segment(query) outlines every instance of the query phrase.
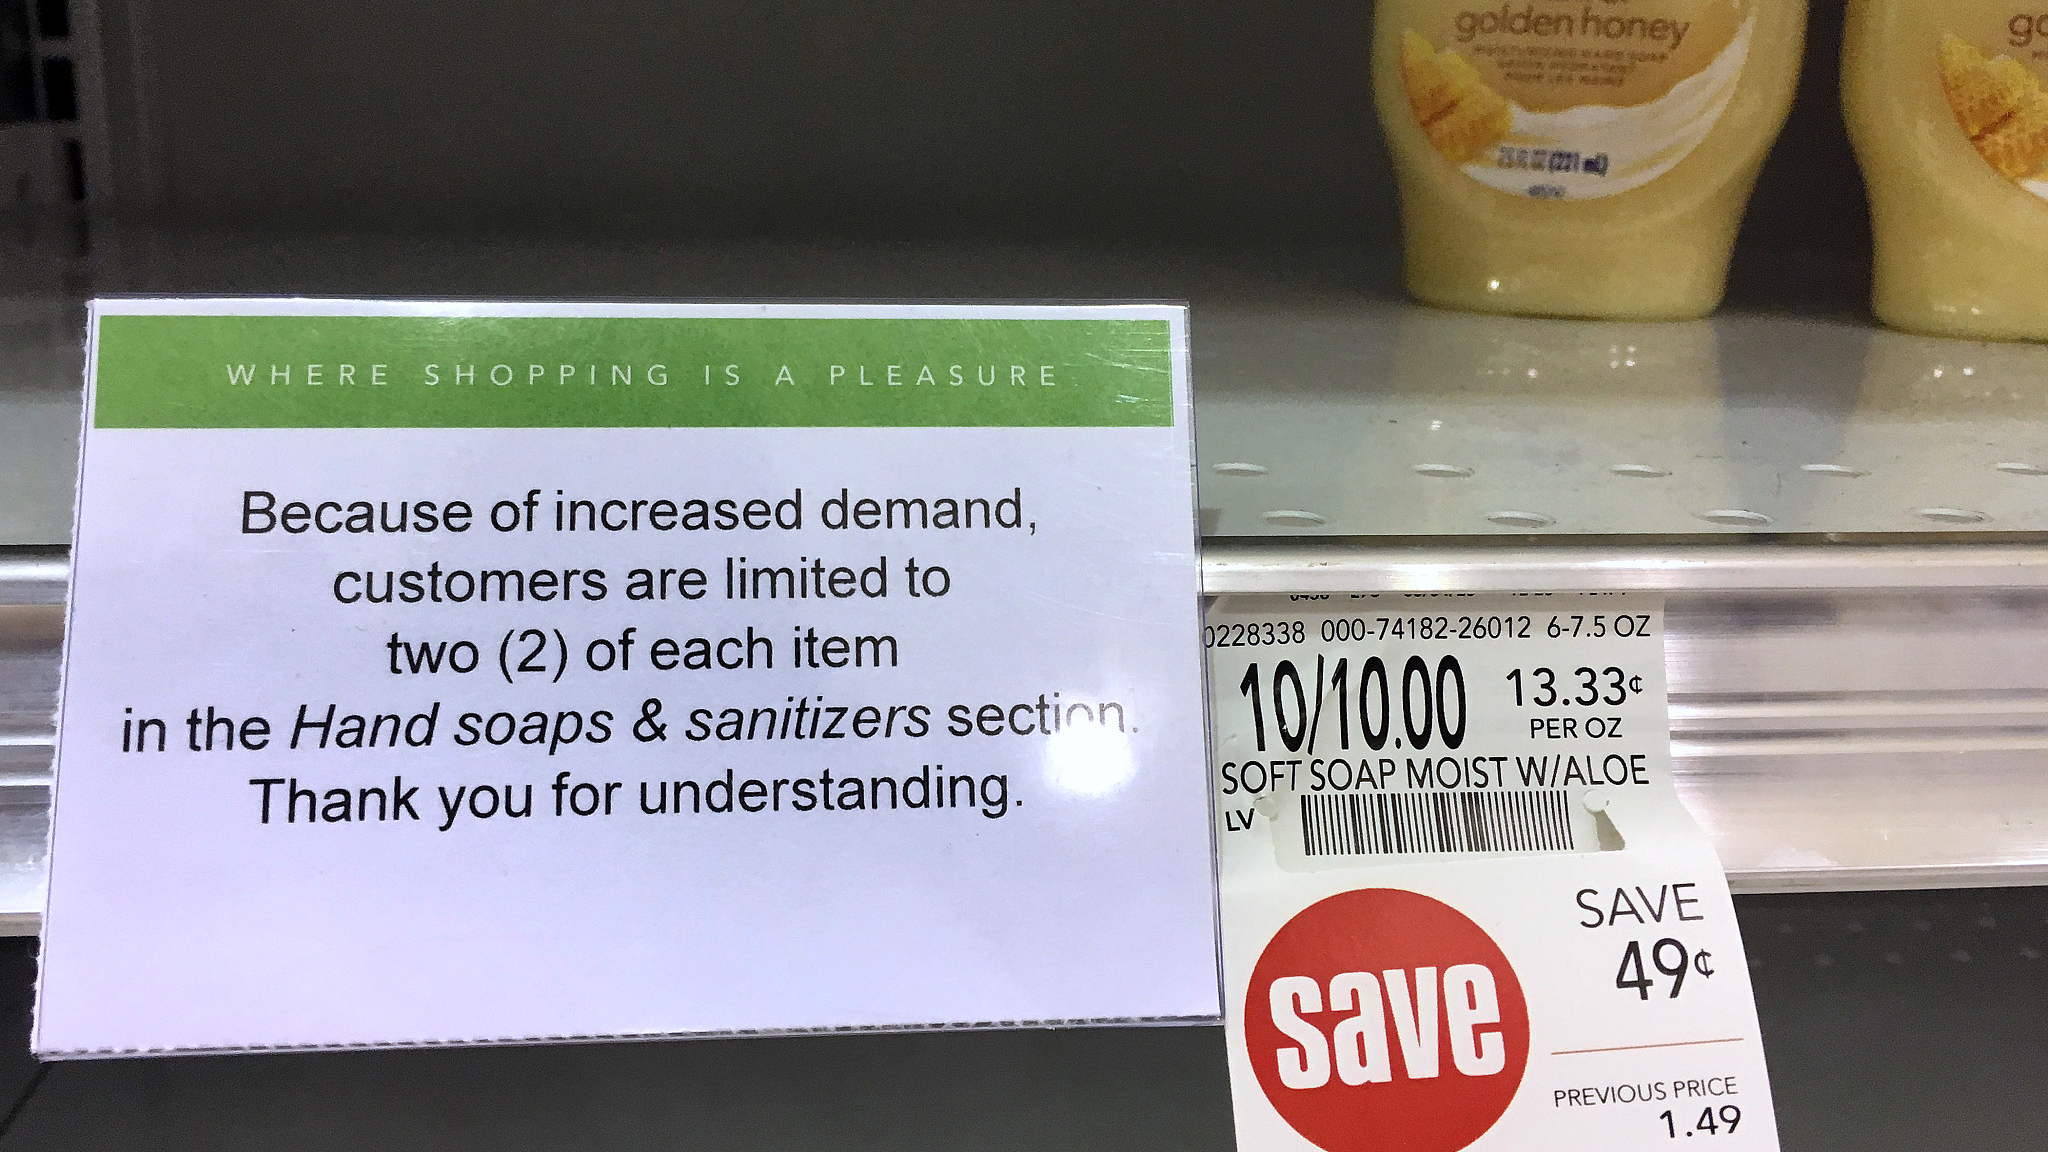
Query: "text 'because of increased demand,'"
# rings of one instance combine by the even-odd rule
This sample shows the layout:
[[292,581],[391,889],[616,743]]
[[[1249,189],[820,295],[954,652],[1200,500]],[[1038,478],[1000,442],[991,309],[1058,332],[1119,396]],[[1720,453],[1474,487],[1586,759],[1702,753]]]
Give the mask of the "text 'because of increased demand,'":
[[[520,498],[494,501],[480,522],[475,501],[455,499],[284,498],[269,490],[251,489],[241,492],[240,534],[335,535],[465,533],[485,522],[497,532],[605,532],[802,531],[807,527],[806,496],[800,487],[778,497],[652,497],[578,498],[556,488],[553,500],[543,499],[543,489],[531,488]],[[832,530],[1035,530],[1035,521],[1027,521],[1023,489],[1014,486],[1006,495],[854,496],[846,487],[821,501],[810,524]]]

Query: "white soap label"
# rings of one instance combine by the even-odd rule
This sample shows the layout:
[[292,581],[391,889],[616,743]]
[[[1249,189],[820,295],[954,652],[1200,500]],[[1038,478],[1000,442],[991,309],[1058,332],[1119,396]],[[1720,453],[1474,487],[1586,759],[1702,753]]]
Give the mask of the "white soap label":
[[1184,310],[1179,308],[459,305],[267,301],[117,301],[97,305],[60,727],[50,888],[35,1046],[44,1055],[697,1034],[760,1030],[1211,1019],[1219,1015]]
[[1226,597],[1207,613],[1230,1063],[1239,1147],[1252,1152],[1456,1152],[1462,1149],[1775,1149],[1774,1115],[1740,936],[1719,862],[1671,788],[1661,605],[1632,596],[1430,597],[1426,596]]
[[1554,201],[1598,200],[1649,185],[1679,167],[1712,135],[1733,102],[1748,61],[1757,18],[1751,0],[1639,0],[1625,8],[1609,3],[1505,5],[1497,11],[1432,6],[1427,18],[1388,13],[1382,34],[1399,34],[1400,70],[1415,124],[1438,154],[1473,180],[1507,194]]

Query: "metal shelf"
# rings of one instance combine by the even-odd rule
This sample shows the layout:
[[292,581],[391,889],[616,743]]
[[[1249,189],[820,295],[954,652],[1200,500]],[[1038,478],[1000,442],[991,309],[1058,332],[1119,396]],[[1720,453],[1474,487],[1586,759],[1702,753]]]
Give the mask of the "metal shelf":
[[[1770,299],[1748,290],[1713,320],[1674,324],[1528,320],[1444,312],[1403,302],[1383,248],[1208,250],[1075,247],[625,243],[101,230],[83,255],[27,244],[0,290],[0,481],[15,497],[0,510],[0,544],[64,543],[84,294],[137,292],[576,297],[1182,299],[1191,303],[1206,534],[1216,538],[1618,536],[1674,538],[2048,533],[2048,346],[1929,339],[1882,331],[1863,317],[1861,276],[1853,267],[1804,266],[1796,299]],[[1741,278],[1769,283],[1770,268]]]
[[1292,534],[1392,537],[1539,535],[1717,536],[2041,532],[2048,524],[2048,346],[1975,343],[1892,334],[1848,314],[1735,306],[1712,320],[1681,324],[1548,321],[1455,314],[1396,301],[1334,293],[1282,308],[1194,299],[1207,528],[1222,537]]
[[461,296],[1184,299],[1192,303],[1206,583],[1213,594],[1644,590],[1668,596],[1675,757],[1682,795],[1710,830],[1738,891],[2044,883],[2048,870],[2048,524],[2048,347],[1934,341],[1880,332],[1862,318],[1854,277],[1806,275],[1796,301],[1746,300],[1699,324],[1593,324],[1465,316],[1412,307],[1391,290],[1384,251],[1334,248],[1221,252],[1085,248],[657,244],[101,231],[82,256],[38,247],[0,276],[0,540],[0,656],[0,926],[34,930],[79,392],[81,299],[94,292]]

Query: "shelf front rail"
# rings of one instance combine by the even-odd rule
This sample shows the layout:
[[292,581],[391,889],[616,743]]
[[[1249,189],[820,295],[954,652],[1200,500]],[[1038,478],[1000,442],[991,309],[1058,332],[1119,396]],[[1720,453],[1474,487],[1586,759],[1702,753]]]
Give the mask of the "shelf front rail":
[[[1205,545],[1205,589],[1211,594],[1320,594],[1644,591],[1666,596],[1674,765],[1679,793],[1711,834],[1736,892],[2048,884],[2048,546],[1994,544],[1401,547],[1340,541],[1215,540]],[[33,933],[41,908],[66,562],[61,550],[0,552],[0,932]]]

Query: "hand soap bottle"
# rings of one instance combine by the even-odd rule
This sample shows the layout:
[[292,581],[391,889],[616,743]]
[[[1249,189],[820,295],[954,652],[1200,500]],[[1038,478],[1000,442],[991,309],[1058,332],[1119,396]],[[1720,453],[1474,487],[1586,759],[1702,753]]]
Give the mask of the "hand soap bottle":
[[1634,319],[1693,319],[1713,311],[1723,295],[1733,241],[1758,171],[1788,112],[1800,70],[1806,0],[1517,0],[1494,7],[1442,0],[1378,0],[1373,64],[1376,101],[1397,171],[1405,233],[1407,285],[1418,299],[1445,307],[1546,316]]
[[1875,245],[1875,310],[1885,323],[1912,332],[1983,339],[2048,339],[2048,5],[2010,0],[1854,0],[1850,8],[1843,67],[1845,112],[1871,198]]

